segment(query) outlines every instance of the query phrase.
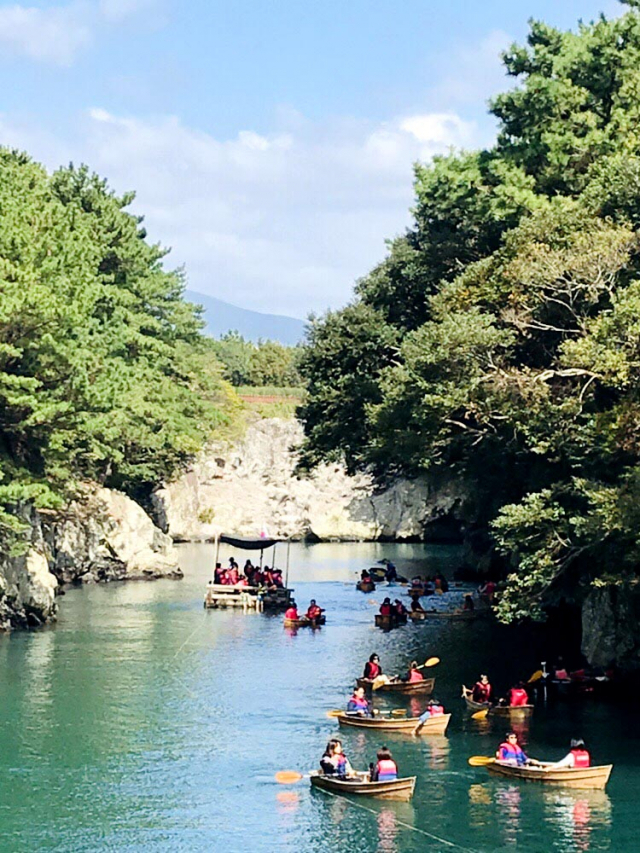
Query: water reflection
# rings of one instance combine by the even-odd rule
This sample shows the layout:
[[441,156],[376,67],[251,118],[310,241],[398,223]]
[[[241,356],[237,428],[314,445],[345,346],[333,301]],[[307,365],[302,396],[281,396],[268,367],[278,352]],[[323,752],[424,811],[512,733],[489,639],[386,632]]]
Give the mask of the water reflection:
[[544,792],[545,809],[548,819],[557,829],[561,837],[577,851],[588,851],[591,847],[591,835],[595,827],[609,827],[611,822],[611,802],[605,791],[574,791],[550,790]]
[[381,853],[397,853],[398,849],[396,842],[398,831],[397,818],[395,812],[390,808],[386,807],[381,810],[377,816],[378,844],[377,850]]
[[492,818],[492,809],[493,803],[492,794],[488,784],[475,783],[469,786],[468,797],[469,795],[469,824],[471,828],[478,829],[490,825]]
[[517,785],[499,786],[495,792],[495,801],[498,807],[499,821],[502,836],[505,844],[516,844],[520,828],[522,799],[521,787]]

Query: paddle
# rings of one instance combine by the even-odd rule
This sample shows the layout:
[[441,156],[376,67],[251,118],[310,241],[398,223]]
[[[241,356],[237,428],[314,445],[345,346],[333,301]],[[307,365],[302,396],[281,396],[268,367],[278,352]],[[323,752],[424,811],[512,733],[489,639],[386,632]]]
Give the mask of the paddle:
[[538,670],[533,673],[531,677],[529,678],[527,683],[533,683],[543,678],[543,674],[542,670]]
[[471,715],[471,719],[478,720],[483,720],[487,717],[489,710],[490,709],[484,709],[474,713]]
[[406,709],[393,709],[391,712],[392,715],[398,717],[402,716],[406,716],[407,712]]
[[275,774],[275,781],[281,784],[293,784],[303,779],[303,775],[298,772],[289,770],[287,771],[280,771]]
[[418,669],[436,666],[440,663],[440,659],[437,657],[429,657],[425,662],[425,663],[418,667]]
[[494,757],[484,756],[473,756],[468,759],[468,764],[472,766],[486,766],[495,762],[496,759]]
[[[336,718],[346,713],[345,709],[332,709],[326,712],[326,716],[329,718]],[[379,710],[374,708],[372,712],[375,717],[379,714]]]

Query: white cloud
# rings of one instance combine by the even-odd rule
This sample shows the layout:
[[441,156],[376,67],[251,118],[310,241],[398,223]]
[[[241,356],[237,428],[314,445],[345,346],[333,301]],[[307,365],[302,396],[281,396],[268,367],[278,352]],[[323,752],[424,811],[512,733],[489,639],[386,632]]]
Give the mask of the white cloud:
[[110,24],[117,24],[155,4],[155,0],[101,0],[97,3],[79,0],[69,4],[43,8],[18,4],[0,7],[0,45],[5,48],[5,53],[41,62],[64,66],[70,66],[77,56],[93,42],[97,34]]
[[92,34],[87,7],[83,3],[65,6],[48,8],[29,7],[17,5],[0,8],[0,43],[11,52],[34,60],[69,66],[78,51],[85,47],[91,42]]

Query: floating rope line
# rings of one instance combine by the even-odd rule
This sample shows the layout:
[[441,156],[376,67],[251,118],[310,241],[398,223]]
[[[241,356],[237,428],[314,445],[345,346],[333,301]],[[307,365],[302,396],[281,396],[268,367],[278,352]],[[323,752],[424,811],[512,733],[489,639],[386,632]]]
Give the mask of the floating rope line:
[[[464,847],[456,843],[440,837],[427,831],[413,825],[400,820],[396,816],[395,822],[399,825],[436,841],[445,846],[463,851],[466,853],[477,853],[479,852],[469,847]],[[346,802],[350,805],[366,811],[378,818],[378,812],[358,802],[352,801],[333,792],[323,789],[323,794],[327,794],[338,798]]]

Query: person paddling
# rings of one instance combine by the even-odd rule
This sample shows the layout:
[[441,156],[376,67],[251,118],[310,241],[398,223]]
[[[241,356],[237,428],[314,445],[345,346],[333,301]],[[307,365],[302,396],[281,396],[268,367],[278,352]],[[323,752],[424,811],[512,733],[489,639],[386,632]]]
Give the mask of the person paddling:
[[374,653],[365,664],[363,676],[366,679],[373,680],[382,674],[382,669],[380,663],[379,656]]
[[427,709],[418,717],[418,723],[413,731],[413,734],[417,734],[423,726],[431,717],[440,716],[445,713],[443,705],[436,699],[432,698],[429,702]]
[[309,607],[306,613],[306,617],[311,621],[315,621],[321,617],[324,610],[318,606],[315,599],[311,599]]
[[509,706],[514,707],[521,707],[529,704],[529,699],[528,694],[523,682],[521,680],[516,686],[511,688],[509,692]]
[[353,775],[353,770],[349,762],[342,749],[342,744],[339,739],[335,738],[329,741],[320,762],[320,767],[325,775],[334,775],[343,778]]
[[556,762],[547,764],[545,769],[552,770],[566,768],[587,768],[591,766],[591,758],[589,753],[586,749],[583,739],[572,739],[570,743],[570,751],[564,758]]
[[370,703],[366,700],[364,688],[358,686],[355,690],[347,705],[346,714],[352,716],[363,716],[368,717],[373,716]]
[[379,611],[381,616],[389,617],[392,615],[393,609],[390,598],[386,597],[380,607]]
[[505,739],[496,752],[496,762],[513,766],[540,765],[540,762],[527,756],[519,745],[517,734],[513,732],[507,732]]
[[382,782],[394,780],[398,778],[398,768],[392,754],[385,745],[377,752],[377,761],[375,766],[371,772],[371,781]]
[[416,683],[424,680],[421,672],[416,661],[412,661],[410,665],[409,669],[406,675],[402,680],[409,683]]
[[287,620],[299,620],[299,615],[297,609],[296,602],[291,599],[290,605],[285,612],[284,617]]
[[479,679],[472,688],[472,698],[474,702],[481,704],[487,704],[492,701],[493,693],[492,687],[486,674],[481,674]]

